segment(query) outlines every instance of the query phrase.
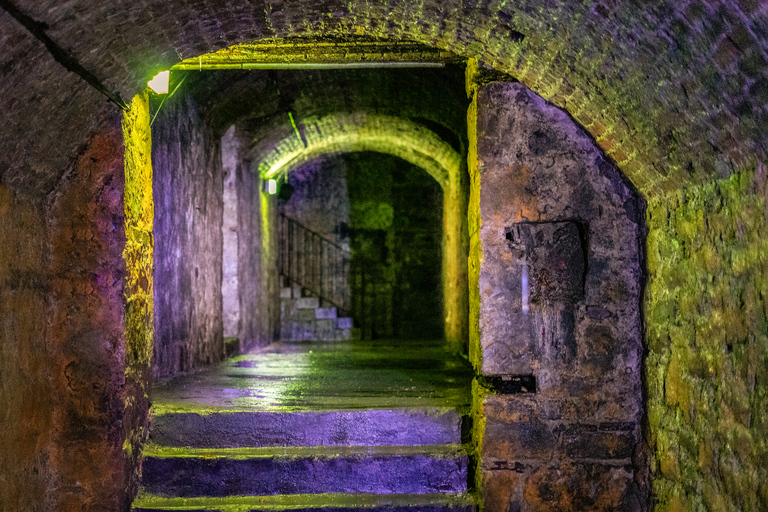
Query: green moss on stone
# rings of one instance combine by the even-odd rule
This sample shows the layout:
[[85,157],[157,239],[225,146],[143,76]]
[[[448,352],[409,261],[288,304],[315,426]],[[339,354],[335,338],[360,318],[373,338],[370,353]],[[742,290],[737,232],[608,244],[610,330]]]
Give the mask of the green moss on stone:
[[768,212],[766,208],[766,179],[761,164],[722,180],[691,187],[651,201],[648,210],[648,259],[649,281],[646,289],[647,341],[650,352],[645,363],[648,389],[648,419],[655,458],[652,464],[658,511],[760,511],[768,508],[761,486],[768,478],[766,442],[768,431],[765,412],[768,408],[768,381],[756,377],[767,373],[768,349],[766,333],[768,303],[765,292],[768,279]]

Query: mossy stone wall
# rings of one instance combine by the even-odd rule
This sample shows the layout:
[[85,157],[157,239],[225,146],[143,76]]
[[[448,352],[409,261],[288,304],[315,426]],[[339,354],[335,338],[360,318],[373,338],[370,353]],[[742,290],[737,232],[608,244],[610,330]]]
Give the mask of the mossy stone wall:
[[690,187],[650,201],[648,209],[649,234],[647,239],[649,280],[646,292],[647,356],[644,369],[647,383],[648,433],[654,454],[652,470],[657,512],[709,511],[716,512],[734,511],[751,512],[768,510],[768,222],[766,168],[761,163],[725,179],[701,186]]

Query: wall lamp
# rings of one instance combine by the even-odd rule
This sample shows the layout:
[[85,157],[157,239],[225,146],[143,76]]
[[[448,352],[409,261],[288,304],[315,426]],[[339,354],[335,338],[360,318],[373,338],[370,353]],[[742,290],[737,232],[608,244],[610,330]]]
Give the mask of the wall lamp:
[[170,71],[165,70],[159,73],[147,83],[148,87],[157,94],[167,94],[169,91]]

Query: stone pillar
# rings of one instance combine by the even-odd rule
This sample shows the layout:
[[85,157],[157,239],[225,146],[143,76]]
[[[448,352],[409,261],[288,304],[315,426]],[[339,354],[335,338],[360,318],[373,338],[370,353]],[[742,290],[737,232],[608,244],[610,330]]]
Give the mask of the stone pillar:
[[469,91],[473,99],[469,115],[470,143],[470,234],[471,358],[478,374],[475,386],[475,440],[478,460],[477,483],[482,490],[484,511],[643,510],[647,501],[646,472],[640,456],[642,403],[641,378],[641,299],[643,215],[644,204],[586,133],[564,113],[518,83],[488,80],[470,66]]

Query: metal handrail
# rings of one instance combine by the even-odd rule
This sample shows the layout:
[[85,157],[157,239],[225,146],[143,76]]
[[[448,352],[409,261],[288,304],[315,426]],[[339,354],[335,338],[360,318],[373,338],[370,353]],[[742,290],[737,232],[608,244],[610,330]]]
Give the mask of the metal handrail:
[[349,280],[351,252],[320,234],[315,232],[293,219],[281,214],[279,221],[279,252],[278,261],[280,273],[294,284],[301,286],[320,299],[336,307],[340,314],[348,314],[352,309]]
[[278,259],[279,271],[291,284],[300,286],[325,303],[335,306],[339,315],[352,317],[362,339],[374,339],[386,329],[387,322],[380,319],[381,314],[386,314],[386,304],[382,300],[380,288],[383,282],[377,271],[376,264],[368,262],[364,257],[358,257],[353,261],[352,252],[295,220],[281,214],[279,219],[278,238],[279,250]]

